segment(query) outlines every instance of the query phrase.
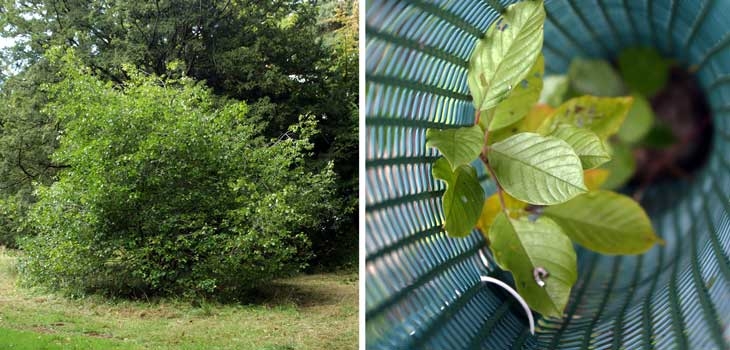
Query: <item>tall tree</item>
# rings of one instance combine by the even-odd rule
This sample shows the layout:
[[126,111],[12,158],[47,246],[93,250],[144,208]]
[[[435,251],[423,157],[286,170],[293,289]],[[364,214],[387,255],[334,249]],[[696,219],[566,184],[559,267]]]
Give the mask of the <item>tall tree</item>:
[[61,45],[75,48],[86,64],[90,66],[102,77],[120,83],[128,78],[122,68],[122,64],[132,64],[149,73],[166,74],[168,63],[176,60],[183,63],[183,69],[188,75],[207,82],[217,93],[238,99],[262,104],[260,110],[270,119],[270,132],[279,132],[298,119],[298,114],[306,114],[316,100],[317,84],[321,78],[317,63],[326,53],[316,30],[316,8],[313,3],[294,0],[254,1],[179,0],[133,1],[30,0],[26,1],[3,0],[1,12],[4,18],[3,36],[19,37],[28,50],[22,50],[15,55],[14,60],[37,61],[52,45]]
[[47,185],[55,181],[57,172],[67,166],[51,161],[51,155],[58,146],[58,137],[62,128],[60,123],[54,117],[42,112],[49,99],[44,86],[55,81],[54,67],[45,60],[41,60],[5,81],[0,87],[0,244],[12,247],[16,245],[16,237],[27,233],[21,221],[34,201],[33,189],[35,184]]
[[316,113],[324,118],[320,122],[322,133],[314,141],[322,153],[321,159],[335,161],[335,169],[341,180],[338,184],[338,192],[342,201],[343,210],[340,216],[328,220],[331,228],[313,240],[314,250],[327,260],[340,261],[351,261],[357,255],[357,220],[358,178],[358,84],[359,80],[358,57],[358,1],[329,0],[320,2],[319,26],[325,46],[328,50],[328,56],[322,59],[320,65],[325,68],[324,77],[320,90],[326,92],[324,100],[330,103],[318,103]]

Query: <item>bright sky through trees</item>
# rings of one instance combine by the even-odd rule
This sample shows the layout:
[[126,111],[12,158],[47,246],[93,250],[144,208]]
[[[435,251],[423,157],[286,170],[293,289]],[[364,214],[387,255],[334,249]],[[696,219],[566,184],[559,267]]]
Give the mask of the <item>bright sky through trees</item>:
[[4,48],[12,45],[15,39],[9,38],[0,37],[0,48]]

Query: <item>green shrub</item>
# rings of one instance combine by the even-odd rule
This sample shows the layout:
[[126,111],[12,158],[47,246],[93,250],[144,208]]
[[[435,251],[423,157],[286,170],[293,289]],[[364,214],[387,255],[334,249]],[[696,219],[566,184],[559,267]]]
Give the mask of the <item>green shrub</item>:
[[46,110],[64,123],[60,146],[53,156],[55,162],[69,166],[52,186],[37,188],[38,203],[30,210],[29,223],[38,234],[20,244],[26,253],[20,265],[26,282],[43,285],[73,293],[99,292],[117,295],[141,295],[183,293],[188,295],[237,294],[265,281],[301,270],[309,256],[310,243],[302,228],[317,226],[315,213],[329,210],[333,176],[331,164],[319,173],[306,170],[305,165],[311,145],[308,139],[315,130],[315,123],[306,117],[277,140],[267,140],[259,135],[264,123],[246,118],[246,104],[216,101],[208,90],[188,79],[171,80],[149,77],[128,68],[131,82],[120,88],[98,80],[72,62],[64,70],[65,79],[49,88],[55,100]]

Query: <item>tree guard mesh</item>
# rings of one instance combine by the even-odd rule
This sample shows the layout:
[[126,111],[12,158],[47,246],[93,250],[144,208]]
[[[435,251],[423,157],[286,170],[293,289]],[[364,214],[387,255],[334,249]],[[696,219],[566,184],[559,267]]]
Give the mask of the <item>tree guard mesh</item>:
[[[466,81],[467,61],[475,44],[498,14],[489,3],[505,6],[514,1],[458,0],[368,0],[366,4],[366,175],[364,179],[366,190],[366,333],[368,349],[469,349],[474,348],[497,349],[727,349],[730,337],[730,65],[730,0],[649,0],[547,0],[544,52],[549,73],[565,72],[573,56],[613,58],[625,46],[654,46],[666,56],[676,58],[686,67],[693,67],[713,112],[714,135],[708,160],[691,178],[649,188],[644,204],[659,234],[667,243],[639,256],[611,257],[578,249],[579,275],[563,320],[538,320],[536,336],[529,335],[527,318],[519,304],[499,287],[479,282],[480,274],[507,280],[509,275],[498,270],[477,230],[465,239],[448,238],[441,227],[443,184],[431,178],[431,166],[437,154],[424,146],[426,128],[472,125],[474,112]],[[487,194],[495,192],[483,169],[478,170]]]

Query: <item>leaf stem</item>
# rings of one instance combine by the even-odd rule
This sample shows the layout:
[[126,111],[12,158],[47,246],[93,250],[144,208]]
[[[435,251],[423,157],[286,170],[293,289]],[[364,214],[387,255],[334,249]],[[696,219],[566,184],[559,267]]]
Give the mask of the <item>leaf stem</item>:
[[508,217],[509,215],[503,193],[503,189],[497,178],[495,173],[488,160],[488,156],[489,148],[488,144],[489,136],[489,131],[488,127],[485,133],[484,143],[480,157],[481,161],[482,160],[495,183],[502,210]]

